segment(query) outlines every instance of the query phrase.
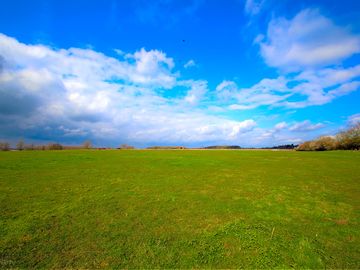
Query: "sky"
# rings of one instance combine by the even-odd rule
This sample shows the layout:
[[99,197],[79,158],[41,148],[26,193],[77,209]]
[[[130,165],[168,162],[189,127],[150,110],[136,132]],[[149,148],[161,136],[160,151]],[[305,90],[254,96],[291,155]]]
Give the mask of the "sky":
[[213,145],[239,145],[245,147],[260,147],[284,144],[296,144],[324,135],[333,135],[360,120],[360,0],[315,0],[311,1],[239,0],[216,1],[212,0],[135,0],[131,1],[69,0],[0,1],[0,140],[14,143],[21,139],[35,144],[54,142],[73,145],[89,140],[96,146],[114,147],[125,143],[140,147],[155,145],[181,145],[191,147]]

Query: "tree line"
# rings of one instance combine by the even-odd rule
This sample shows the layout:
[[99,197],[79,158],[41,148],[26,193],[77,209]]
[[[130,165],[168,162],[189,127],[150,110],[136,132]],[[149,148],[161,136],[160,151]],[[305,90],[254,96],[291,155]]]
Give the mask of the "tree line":
[[[322,136],[314,140],[307,141],[297,146],[292,144],[290,145],[282,145],[266,148],[263,149],[294,149],[298,151],[314,151],[337,150],[360,150],[360,121],[358,123],[344,131],[340,132],[334,136]],[[8,142],[0,142],[0,151],[8,151],[14,149],[21,151],[26,150],[52,150],[75,149],[94,149],[91,142],[88,140],[79,146],[67,146],[57,143],[50,143],[46,145],[42,145],[26,144],[22,139],[16,144],[16,148],[12,148]],[[242,149],[241,147],[236,145],[224,146],[214,145],[196,149]],[[187,149],[185,146],[153,146],[146,149]],[[123,144],[116,149],[135,149],[132,145]],[[94,148],[97,149],[113,149],[111,148]]]
[[19,140],[16,144],[15,148],[11,148],[10,144],[7,142],[0,142],[0,150],[3,151],[16,150],[20,151],[27,150],[53,150],[74,149],[91,149],[92,145],[90,141],[85,141],[82,145],[78,146],[65,146],[59,143],[49,143],[45,145],[36,145],[32,143],[25,143],[24,140]]
[[334,136],[322,136],[316,139],[311,141],[307,141],[299,145],[295,150],[302,151],[314,151],[337,150],[360,150],[360,121],[358,123],[344,131],[340,132]]

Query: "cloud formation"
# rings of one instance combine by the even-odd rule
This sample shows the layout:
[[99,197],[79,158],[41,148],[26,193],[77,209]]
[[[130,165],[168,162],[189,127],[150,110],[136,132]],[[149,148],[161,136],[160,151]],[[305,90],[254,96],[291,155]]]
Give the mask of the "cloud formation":
[[347,27],[342,27],[335,24],[328,18],[320,14],[319,10],[315,9],[305,9],[300,12],[293,18],[289,20],[285,18],[276,18],[270,21],[265,39],[259,42],[261,54],[269,66],[280,68],[285,70],[296,71],[303,68],[325,66],[331,64],[338,63],[352,55],[360,52],[360,36],[352,34]]
[[348,117],[348,123],[351,127],[352,126],[356,124],[360,123],[360,113],[356,114],[355,114]]
[[[248,88],[238,87],[235,82],[225,80],[216,87],[218,98],[230,101],[228,108],[232,110],[249,110],[263,106],[293,108],[302,108],[310,106],[327,104],[340,97],[360,89],[360,65],[344,67],[341,64],[345,59],[360,52],[360,36],[351,33],[348,28],[335,25],[331,20],[320,14],[318,9],[306,9],[301,11],[293,18],[289,20],[284,18],[275,18],[270,21],[266,36],[257,36],[254,42],[260,45],[260,53],[268,65],[277,69],[281,75],[275,78],[265,78]],[[260,4],[260,2],[247,1],[247,5],[256,9]]]
[[[115,143],[128,142],[144,145],[154,143],[172,144],[176,143],[195,144],[201,142],[240,142],[243,135],[257,126],[254,120],[236,121],[209,115],[205,111],[188,105],[197,105],[208,91],[206,80],[180,80],[179,73],[174,71],[174,61],[161,51],[142,49],[131,54],[122,54],[117,58],[109,57],[93,50],[76,48],[64,49],[57,49],[39,45],[26,45],[10,37],[0,34],[1,71],[0,76],[0,123],[3,130],[2,137],[13,137],[23,133],[29,139],[48,140],[66,140],[70,142],[77,142],[89,137],[95,141]],[[160,92],[169,91],[176,86],[185,87],[186,93],[182,99],[164,97]]]
[[307,70],[300,73],[292,73],[284,76],[280,76],[274,79],[264,79],[249,88],[239,88],[234,81],[224,81],[217,86],[218,94],[219,97],[225,97],[233,103],[228,107],[233,110],[247,110],[256,108],[262,106],[281,107],[290,108],[302,108],[317,105],[322,105],[331,102],[335,99],[348,94],[360,88],[360,65],[348,68],[341,68],[337,67],[314,70]]
[[196,65],[195,61],[191,59],[192,60],[190,60],[184,64],[184,68],[187,68],[185,69],[192,67],[196,66]]
[[[326,126],[322,123],[312,123],[308,120],[292,123],[280,122],[269,128],[261,128],[255,120],[248,117],[241,117],[243,110],[254,110],[260,107],[292,109],[327,104],[360,88],[360,65],[342,67],[340,62],[358,51],[358,36],[351,34],[347,28],[341,28],[315,10],[302,10],[294,19],[275,18],[270,22],[267,34],[263,39],[257,39],[262,56],[269,65],[278,69],[279,75],[274,78],[264,78],[250,87],[239,86],[234,80],[221,81],[214,90],[210,89],[207,80],[187,78],[183,79],[180,71],[176,69],[174,60],[163,51],[140,49],[131,53],[115,49],[116,57],[111,57],[91,49],[74,48],[60,49],[46,46],[25,44],[0,33],[0,123],[2,130],[0,137],[11,138],[22,136],[39,141],[59,141],[67,143],[77,143],[90,138],[94,143],[116,145],[122,143],[133,143],[140,146],[155,144],[183,144],[187,145],[222,144],[239,144],[243,146],[259,146],[299,142]],[[312,58],[312,50],[326,51],[330,49],[336,52]],[[253,8],[252,15],[262,5],[264,1],[249,1]],[[331,34],[327,31],[340,35],[341,39],[333,39]],[[184,67],[194,66],[195,62],[191,59]],[[316,34],[325,30],[320,40]],[[225,117],[237,113],[237,117]],[[339,46],[345,50],[336,51]],[[304,21],[309,20],[309,27]]]
[[263,4],[264,6],[265,0],[246,0],[245,3],[245,12],[249,15],[254,15],[258,14],[261,11]]
[[325,127],[325,125],[321,123],[313,124],[308,120],[304,120],[306,121],[296,123],[294,124],[290,127],[289,128],[290,131],[294,131],[305,132],[316,130]]

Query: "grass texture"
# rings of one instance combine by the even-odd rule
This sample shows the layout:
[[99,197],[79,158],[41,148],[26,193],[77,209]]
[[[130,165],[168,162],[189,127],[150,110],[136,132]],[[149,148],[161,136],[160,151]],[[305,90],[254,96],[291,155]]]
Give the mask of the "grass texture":
[[186,150],[174,151],[119,150],[115,151],[81,150],[0,152],[0,268],[355,268],[360,269],[360,211],[360,152],[340,151],[322,152],[268,151],[196,151]]

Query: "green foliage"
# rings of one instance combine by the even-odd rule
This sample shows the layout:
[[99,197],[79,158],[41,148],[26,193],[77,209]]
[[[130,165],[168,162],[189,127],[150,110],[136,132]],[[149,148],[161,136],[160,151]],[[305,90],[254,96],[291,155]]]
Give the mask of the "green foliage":
[[359,269],[360,215],[358,208],[360,204],[359,172],[360,152],[337,151],[325,152],[265,151],[208,151],[204,150],[164,151],[108,151],[65,150],[61,151],[16,151],[0,153],[0,268],[77,268],[248,268],[336,268]]

